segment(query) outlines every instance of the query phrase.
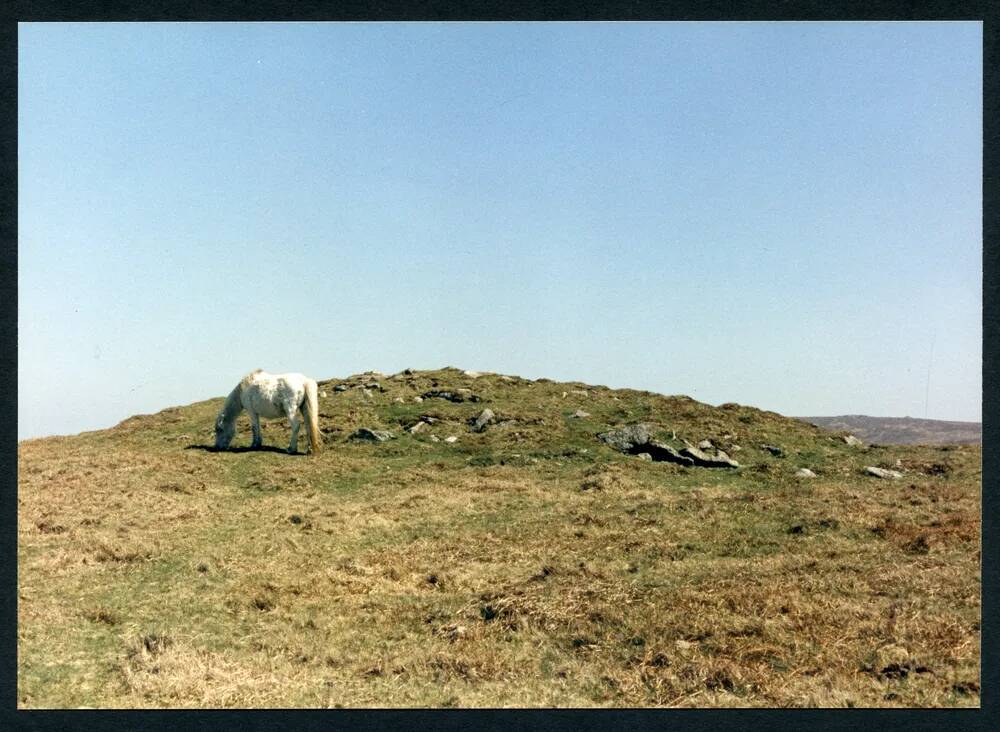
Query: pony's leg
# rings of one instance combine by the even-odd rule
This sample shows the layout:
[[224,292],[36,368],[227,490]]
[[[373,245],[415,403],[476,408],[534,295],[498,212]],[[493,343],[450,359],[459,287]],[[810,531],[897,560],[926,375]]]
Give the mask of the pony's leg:
[[297,410],[289,413],[289,418],[291,425],[291,441],[288,450],[289,454],[295,454],[297,451],[297,435],[301,422],[298,416]]
[[251,448],[259,448],[262,444],[262,442],[259,419],[259,414],[253,411],[249,411],[249,415],[251,420],[253,434]]

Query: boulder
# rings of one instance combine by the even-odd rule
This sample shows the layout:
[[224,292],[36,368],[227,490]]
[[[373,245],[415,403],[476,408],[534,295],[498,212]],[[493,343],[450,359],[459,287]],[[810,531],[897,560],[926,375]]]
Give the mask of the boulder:
[[890,479],[895,480],[900,479],[904,476],[899,471],[881,468],[873,466],[866,466],[864,471],[868,474],[883,479]]
[[611,431],[598,434],[598,438],[613,448],[623,452],[630,453],[636,448],[646,445],[649,441],[651,436],[649,426],[645,424],[635,424]]
[[700,442],[697,447],[702,450],[710,450],[714,449],[714,445],[707,439]]
[[738,468],[740,463],[728,457],[724,452],[718,451],[714,457],[699,449],[694,447],[686,447],[679,451],[681,455],[692,459],[695,465],[701,467],[724,468]]
[[816,474],[808,468],[801,468],[794,473],[795,477],[804,478],[812,478],[816,477]]
[[[463,402],[467,400],[471,402],[479,402],[480,398],[472,393],[468,390],[458,390],[455,392],[443,390],[433,390],[423,393],[423,398],[439,398],[458,403]],[[457,393],[464,391],[467,393]]]
[[473,431],[478,432],[482,432],[486,430],[487,425],[494,423],[496,419],[493,411],[486,407],[475,419],[473,423]]
[[693,459],[682,455],[672,447],[657,441],[651,441],[641,448],[648,453],[653,461],[661,462],[671,462],[687,466],[692,466],[695,464]]
[[394,437],[391,432],[383,430],[374,430],[366,428],[360,428],[350,435],[349,439],[376,442],[384,442]]

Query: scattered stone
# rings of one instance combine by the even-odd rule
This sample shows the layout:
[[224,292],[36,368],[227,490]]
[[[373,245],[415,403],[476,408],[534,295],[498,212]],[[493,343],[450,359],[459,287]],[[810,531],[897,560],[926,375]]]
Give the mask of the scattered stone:
[[702,450],[710,450],[714,449],[714,446],[709,440],[705,439],[698,444],[698,448]]
[[377,381],[373,381],[363,385],[365,389],[373,389],[382,390],[381,384]]
[[322,398],[326,398],[327,396],[327,395],[326,391],[320,391],[320,397]]
[[881,468],[873,466],[866,466],[864,471],[868,474],[883,479],[891,479],[895,480],[903,477],[899,471]]
[[507,382],[513,382],[517,380],[513,377],[505,375],[500,375],[500,379]]
[[429,439],[433,442],[439,442],[440,438],[436,435],[432,434]]
[[361,390],[363,391],[362,392],[365,397],[369,399],[372,399],[372,393],[369,389],[365,388]]
[[762,444],[759,446],[762,450],[766,450],[774,456],[779,457],[783,457],[785,453],[781,447],[773,445],[766,444]]
[[350,435],[349,439],[356,440],[360,440],[374,442],[384,442],[394,437],[391,432],[383,430],[374,430],[366,428],[360,428]]
[[415,434],[421,430],[425,427],[427,423],[423,421],[419,421],[410,427],[406,430],[411,434]]
[[473,424],[473,431],[478,432],[482,432],[486,430],[487,425],[494,423],[496,421],[494,412],[488,408],[485,408],[475,420]]
[[405,403],[405,399],[400,396],[393,399],[394,403]]
[[695,447],[686,447],[680,450],[680,454],[693,460],[695,465],[701,467],[737,468],[740,464],[736,461],[731,459],[723,451],[718,451],[716,455],[712,456]]
[[339,384],[335,386],[334,387],[334,391],[337,392],[343,392],[347,391],[349,387],[347,385],[343,384]]
[[864,443],[853,435],[847,435],[843,437],[843,441],[848,445],[854,447],[863,447]]
[[795,472],[795,477],[804,478],[812,478],[816,477],[816,474],[808,468],[801,468]]
[[737,444],[731,444],[729,448],[732,451],[737,452],[742,450],[741,446]]
[[683,639],[679,639],[674,642],[677,649],[683,650],[687,650],[693,647],[694,643]]
[[469,370],[465,370],[467,371],[463,371],[463,375],[469,378],[475,379],[480,377],[483,374],[480,372]]
[[419,403],[423,401],[423,397],[419,396],[414,396],[413,399],[414,402]]
[[445,442],[450,444],[454,443],[459,439],[455,436],[450,436],[444,439]]
[[653,461],[652,455],[647,452],[640,452],[642,453],[637,453],[637,457],[642,460],[647,461]]
[[578,409],[569,417],[574,418],[587,418],[591,416],[590,414],[582,410]]
[[635,448],[646,445],[649,441],[651,436],[649,426],[645,424],[635,424],[611,431],[598,434],[598,438],[613,448],[630,454]]
[[585,390],[571,390],[570,393],[574,395],[583,397],[587,397],[589,396],[589,392]]

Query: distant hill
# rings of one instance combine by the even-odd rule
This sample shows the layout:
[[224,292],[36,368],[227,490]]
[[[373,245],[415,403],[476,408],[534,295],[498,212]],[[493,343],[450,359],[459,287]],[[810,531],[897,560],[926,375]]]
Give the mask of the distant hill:
[[982,444],[982,425],[978,422],[968,422],[933,420],[905,417],[901,418],[873,417],[862,415],[844,415],[827,417],[798,417],[804,421],[826,429],[849,431],[862,440],[877,444],[925,444],[930,445],[953,444]]

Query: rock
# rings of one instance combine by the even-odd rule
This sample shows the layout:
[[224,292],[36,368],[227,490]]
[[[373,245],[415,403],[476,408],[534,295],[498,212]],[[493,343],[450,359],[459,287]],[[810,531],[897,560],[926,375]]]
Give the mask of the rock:
[[455,436],[450,436],[444,439],[445,442],[450,444],[454,443],[459,439]]
[[414,370],[410,368],[405,368],[402,373],[405,375],[412,375],[414,374]]
[[608,432],[597,434],[598,438],[613,448],[623,452],[630,453],[636,448],[647,444],[651,436],[649,426],[645,424],[636,424]]
[[737,444],[731,444],[729,448],[732,451],[737,452],[742,450],[741,446]]
[[843,441],[848,445],[854,447],[863,447],[864,443],[853,435],[847,435],[843,437]]
[[[471,390],[464,390],[460,389],[455,392],[440,390],[432,390],[424,393],[422,398],[439,398],[458,403],[462,402],[467,400],[471,402],[479,402],[481,398],[471,393]],[[459,392],[465,391],[465,395]]]
[[759,449],[765,450],[777,457],[784,457],[784,452],[782,448],[774,445],[765,444],[761,444]]
[[366,428],[360,428],[350,435],[349,439],[376,442],[384,442],[394,437],[391,432],[383,430],[374,430]]
[[698,448],[702,450],[710,450],[714,449],[714,445],[710,441],[706,439],[698,443]]
[[500,379],[506,382],[513,382],[517,380],[513,377],[506,375],[502,375],[501,374]]
[[429,439],[433,442],[439,442],[440,438],[436,435],[432,434]]
[[570,415],[570,418],[580,419],[583,418],[587,418],[591,416],[591,415],[583,410],[578,409],[574,413]]
[[662,462],[671,462],[687,466],[694,466],[694,459],[682,455],[676,450],[670,446],[657,441],[651,441],[641,448],[646,450],[653,461]]
[[343,392],[347,391],[349,387],[347,385],[343,384],[338,384],[333,388],[335,392]]
[[587,397],[589,396],[589,392],[585,390],[572,390],[568,393],[570,393],[574,395],[583,397]]
[[320,391],[319,395],[320,395],[321,398],[326,398],[327,396],[327,392],[325,391]]
[[640,452],[642,453],[637,453],[637,457],[642,460],[647,461],[653,461],[652,455],[647,452]]
[[405,403],[405,399],[400,396],[393,399],[394,403]]
[[473,423],[473,431],[478,432],[482,432],[486,430],[487,425],[494,423],[496,420],[495,415],[492,410],[486,407],[475,419]]
[[463,375],[469,378],[476,379],[483,375],[481,372],[467,370],[463,371]]
[[382,390],[380,383],[376,381],[372,381],[363,385],[365,389],[375,389]]
[[414,396],[413,399],[414,402],[419,403],[423,401],[423,397],[419,396]]
[[816,477],[816,474],[808,468],[801,468],[794,473],[795,477],[804,478],[812,478]]
[[701,467],[735,468],[739,467],[739,463],[731,459],[723,452],[718,452],[716,456],[711,456],[697,448],[693,447],[686,447],[679,451],[681,455],[692,459],[695,465]]
[[406,430],[411,434],[415,434],[421,430],[425,427],[427,423],[423,421],[419,421]]
[[883,479],[890,479],[894,480],[902,478],[902,474],[895,470],[885,469],[873,466],[866,466],[864,471],[868,474]]

